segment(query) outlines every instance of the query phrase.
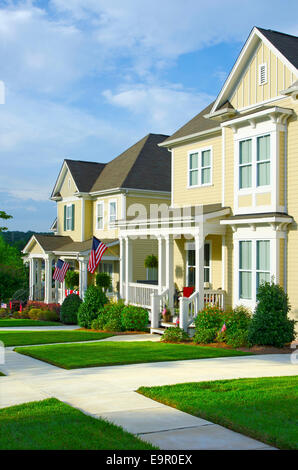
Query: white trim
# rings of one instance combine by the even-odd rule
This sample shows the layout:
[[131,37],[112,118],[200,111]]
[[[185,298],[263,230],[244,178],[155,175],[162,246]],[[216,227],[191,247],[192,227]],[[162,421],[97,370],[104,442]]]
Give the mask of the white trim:
[[136,194],[143,193],[154,194],[157,196],[158,194],[165,195],[169,195],[170,197],[170,191],[154,190],[141,189],[127,188],[121,188],[117,187],[119,188],[113,188],[105,190],[90,192],[89,194],[92,196],[102,196],[117,193],[127,193],[125,194],[131,193]]
[[[196,269],[196,259],[194,265],[189,265],[188,256],[188,252],[191,251],[195,251],[195,255],[196,257],[196,252],[195,241],[193,242],[187,242],[184,244],[186,256],[186,274],[185,278],[186,286],[190,285],[189,284],[189,272],[188,274],[189,267]],[[205,262],[204,265],[204,275],[205,273],[205,269],[209,269],[209,279],[210,289],[212,285],[212,240],[206,240],[205,238],[204,243],[204,251],[205,249],[205,245],[208,244],[209,246],[209,266],[205,266]],[[205,250],[204,253],[205,255]]]
[[57,204],[64,204],[68,202],[74,202],[79,200],[81,199],[76,196],[69,196],[71,197],[67,197],[60,199],[62,200],[57,201]]
[[[96,216],[95,224],[96,230],[104,230],[105,225],[104,208],[104,201],[97,201],[96,203],[95,218]],[[102,227],[99,227],[98,224],[98,206],[101,205],[102,207]]]
[[[76,184],[74,179],[68,166],[66,162],[67,161],[64,161],[61,168],[56,182],[53,190],[51,194],[50,199],[55,199],[53,195],[57,192],[58,188],[60,189],[64,181],[64,180],[68,170],[72,179],[77,192],[79,191]],[[62,182],[60,182],[60,181],[62,177]]]
[[[258,65],[258,82],[259,86],[263,86],[267,84],[268,82],[268,71],[267,62],[264,62]],[[264,47],[263,49],[263,61],[264,59]],[[264,87],[263,89],[263,100],[264,98]]]
[[223,126],[222,131],[222,205],[224,208],[225,204],[225,129]]
[[[72,231],[72,204],[66,204],[65,207],[66,205],[65,218],[65,230],[63,231]],[[71,217],[67,217],[67,211],[68,213],[67,209],[70,208],[71,208]],[[70,220],[70,228],[68,228],[68,224],[67,221]],[[64,230],[64,227],[63,228]]]
[[82,218],[81,223],[81,238],[83,242],[85,239],[85,200],[86,199],[82,198],[81,203],[81,214]]
[[[212,145],[207,147],[202,147],[198,149],[195,149],[188,151],[187,156],[188,154],[188,166],[187,185],[187,189],[191,189],[209,186],[213,186],[213,149]],[[198,154],[198,166],[196,170],[197,171],[198,171],[198,178],[199,184],[195,185],[190,185],[190,172],[195,170],[195,169],[190,170],[190,156],[194,154]],[[208,151],[210,151],[210,163],[211,164],[206,167],[202,167],[202,153]],[[201,183],[202,179],[202,170],[206,168],[210,168],[210,181],[207,183]]]
[[121,204],[121,219],[125,219],[126,217],[126,193],[122,193],[121,196],[121,200],[120,198]]
[[162,143],[158,144],[158,146],[163,147],[168,147],[173,144],[177,144],[182,143],[189,140],[193,140],[199,137],[219,132],[221,128],[220,126],[208,130],[202,131],[192,134],[191,134],[178,138],[165,142],[167,143]]
[[171,154],[171,205],[173,208],[174,204],[174,150],[170,150]]

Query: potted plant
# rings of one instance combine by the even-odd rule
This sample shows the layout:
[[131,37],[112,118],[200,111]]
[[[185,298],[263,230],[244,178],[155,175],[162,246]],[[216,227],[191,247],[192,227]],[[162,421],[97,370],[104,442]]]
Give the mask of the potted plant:
[[163,309],[161,315],[162,313],[162,318],[164,322],[170,322],[172,317],[171,311],[166,303]]
[[106,293],[109,288],[111,287],[112,281],[111,277],[108,273],[104,272],[103,272],[96,274],[96,285],[100,287],[101,287],[102,291]]
[[158,259],[153,253],[152,255],[148,255],[145,259],[144,264],[146,268],[157,268],[158,266]]

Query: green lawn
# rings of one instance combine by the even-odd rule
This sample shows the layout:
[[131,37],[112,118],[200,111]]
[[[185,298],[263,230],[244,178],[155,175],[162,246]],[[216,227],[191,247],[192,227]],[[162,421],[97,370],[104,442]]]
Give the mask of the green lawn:
[[10,318],[8,319],[0,319],[0,330],[1,332],[1,327],[5,327],[5,328],[9,327],[13,327],[42,326],[61,326],[62,324],[58,322],[48,321],[44,321],[25,319],[18,319]]
[[66,369],[101,366],[119,365],[151,362],[170,361],[219,357],[247,355],[248,354],[230,349],[224,349],[209,347],[201,347],[193,345],[160,343],[152,342],[110,342],[86,344],[70,344],[46,346],[39,346],[24,348],[15,348],[17,352],[42,360]]
[[281,449],[298,449],[298,375],[289,377],[276,377],[199,382],[179,384],[171,386],[147,387],[142,387],[137,391],[150,398],[188,413],[222,425],[233,430],[247,435]]
[[0,450],[36,450],[40,449],[63,450],[144,450],[157,449],[149,443],[143,441],[119,427],[100,419],[95,419],[68,405],[52,398],[37,402],[33,402],[6,408],[0,409]]
[[74,330],[67,330],[61,331],[53,330],[51,331],[0,331],[0,339],[6,346],[18,346],[39,344],[58,343],[84,341],[97,340],[107,338],[114,335],[111,333],[99,333],[86,331]]

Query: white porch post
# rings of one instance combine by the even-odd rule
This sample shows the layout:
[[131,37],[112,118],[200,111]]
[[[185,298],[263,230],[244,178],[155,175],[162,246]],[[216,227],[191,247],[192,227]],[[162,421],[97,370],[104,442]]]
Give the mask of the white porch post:
[[205,237],[201,232],[195,236],[195,260],[196,264],[195,273],[195,290],[199,292],[199,300],[197,308],[198,310],[202,310],[204,307],[204,241]]
[[128,304],[129,301],[129,284],[132,280],[132,256],[131,241],[128,236],[125,239],[126,243],[125,250],[125,299]]
[[174,243],[172,235],[171,237],[169,234],[166,238],[166,287],[169,291],[169,308],[172,310],[174,306],[173,298],[174,296],[174,288],[173,257],[174,259],[173,252]]
[[163,289],[164,278],[163,276],[164,272],[164,268],[163,249],[163,238],[160,236],[158,236],[158,294],[161,294]]
[[125,283],[125,239],[121,236],[119,240],[120,242],[120,252],[119,271],[119,282],[120,298],[124,298],[125,294],[124,281]]
[[83,300],[84,298],[84,296],[87,289],[87,278],[88,274],[87,270],[88,262],[85,258],[81,259],[79,259],[79,290],[80,296]]
[[45,303],[51,303],[52,301],[52,264],[53,256],[48,254],[45,260]]
[[29,265],[29,298],[30,300],[34,300],[34,289],[36,281],[36,265],[35,260],[34,258],[30,258]]
[[38,299],[36,300],[40,300],[41,296],[41,277],[42,273],[41,272],[42,265],[42,261],[39,257],[36,261],[36,279],[37,277],[36,286],[38,294]]

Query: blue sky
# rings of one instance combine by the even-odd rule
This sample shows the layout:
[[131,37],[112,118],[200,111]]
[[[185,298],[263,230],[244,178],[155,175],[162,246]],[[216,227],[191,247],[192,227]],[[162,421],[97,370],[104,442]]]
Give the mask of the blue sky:
[[235,61],[251,29],[255,25],[298,35],[298,5],[296,1],[238,0],[101,0],[66,0],[34,1],[0,0],[0,78],[5,84],[5,104],[0,104],[0,210],[5,210],[15,218],[8,222],[9,229],[47,231],[56,214],[55,204],[48,199],[64,158],[106,162],[110,160],[149,132],[171,134],[215,98]]

